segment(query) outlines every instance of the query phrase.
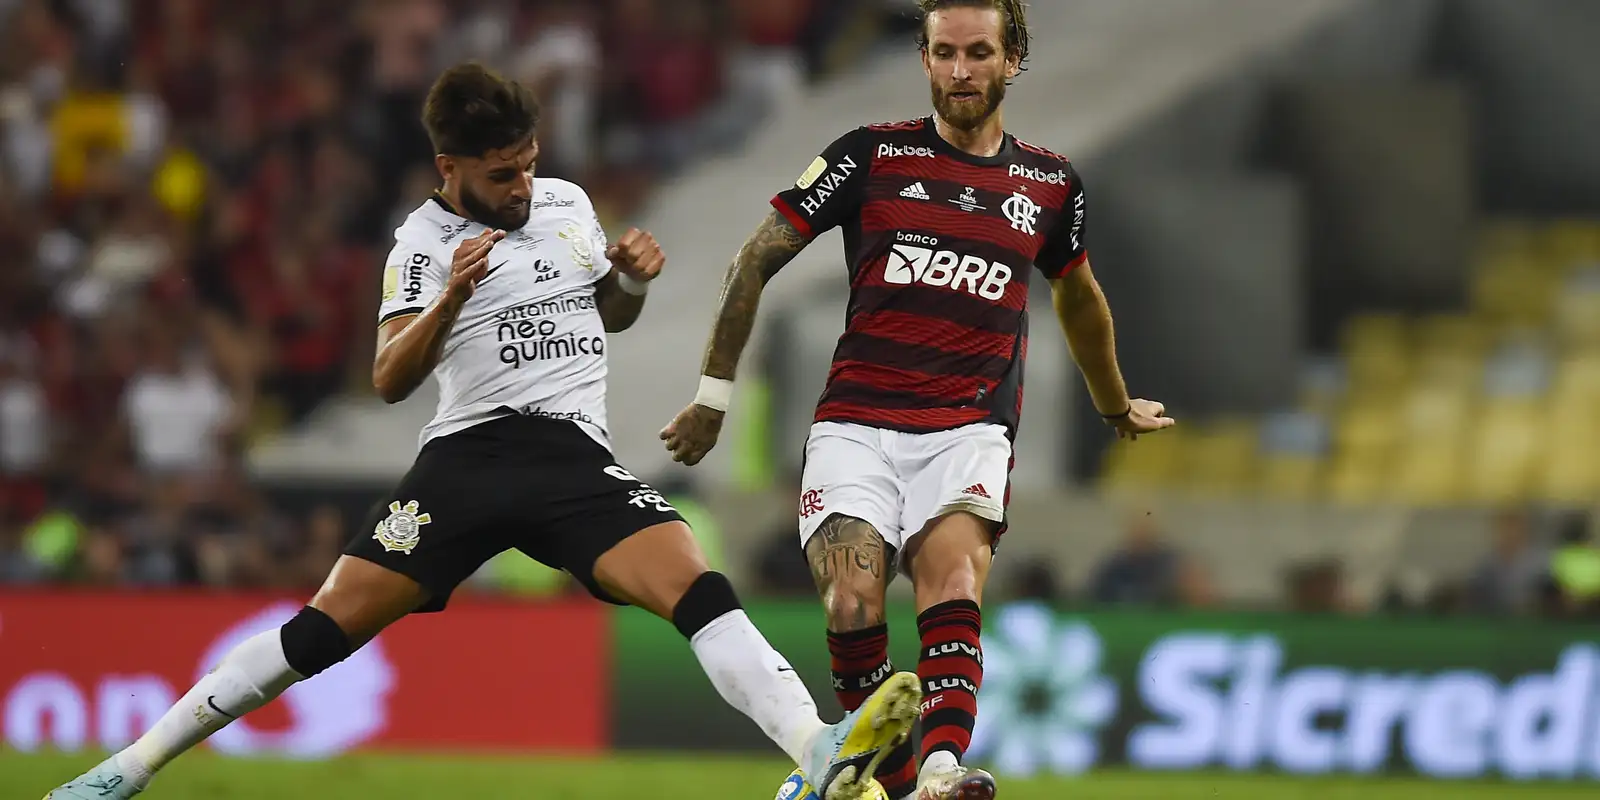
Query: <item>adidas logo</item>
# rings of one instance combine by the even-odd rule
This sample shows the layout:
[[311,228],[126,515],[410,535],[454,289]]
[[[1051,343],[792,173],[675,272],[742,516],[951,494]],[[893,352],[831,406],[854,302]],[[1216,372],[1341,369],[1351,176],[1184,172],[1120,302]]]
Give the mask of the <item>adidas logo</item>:
[[906,187],[900,192],[900,196],[910,199],[929,200],[930,198],[920,181],[918,181]]
[[961,494],[979,497],[986,499],[991,499],[982,484],[974,484],[963,491]]

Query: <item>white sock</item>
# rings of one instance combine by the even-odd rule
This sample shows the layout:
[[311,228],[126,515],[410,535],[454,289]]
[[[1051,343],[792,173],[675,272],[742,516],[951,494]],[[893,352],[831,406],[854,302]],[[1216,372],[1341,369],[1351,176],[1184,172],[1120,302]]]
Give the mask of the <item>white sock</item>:
[[783,656],[774,650],[741,609],[719,616],[691,638],[690,645],[707,675],[725,701],[758,724],[767,736],[800,765],[814,736],[826,726],[818,715],[816,705],[807,688]]
[[939,750],[928,755],[921,766],[919,773],[919,783],[925,782],[932,776],[958,769],[960,764],[956,757],[947,750]]
[[289,667],[282,648],[280,631],[276,629],[252,636],[232,650],[141,737],[115,757],[125,776],[140,788],[147,784],[151,776],[174,758],[195,746],[237,718],[264,705],[303,678]]

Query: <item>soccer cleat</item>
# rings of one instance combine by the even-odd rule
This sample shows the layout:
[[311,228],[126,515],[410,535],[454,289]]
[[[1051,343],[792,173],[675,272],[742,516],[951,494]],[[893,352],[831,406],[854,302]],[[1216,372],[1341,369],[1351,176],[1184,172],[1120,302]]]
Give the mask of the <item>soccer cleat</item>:
[[77,778],[49,792],[43,800],[128,800],[143,790],[121,772],[114,755]]
[[882,796],[882,788],[873,777],[877,767],[894,746],[907,738],[918,716],[922,693],[917,674],[903,671],[890,677],[856,710],[845,715],[842,721],[820,730],[799,770],[815,789],[819,800],[867,800]]
[[948,771],[942,771],[920,781],[915,796],[915,800],[992,800],[996,793],[995,780],[987,771],[962,766]]
[[[798,768],[793,771],[779,788],[774,800],[820,800],[819,796],[806,780],[802,771]],[[882,787],[876,780],[872,780],[862,795],[862,800],[891,800]]]

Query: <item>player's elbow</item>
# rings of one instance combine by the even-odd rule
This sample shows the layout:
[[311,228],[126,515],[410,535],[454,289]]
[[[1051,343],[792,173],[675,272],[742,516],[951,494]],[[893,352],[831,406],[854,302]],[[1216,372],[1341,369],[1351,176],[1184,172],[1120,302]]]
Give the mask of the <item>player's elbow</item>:
[[414,388],[399,380],[388,370],[384,369],[382,363],[374,364],[372,379],[373,387],[377,395],[387,404],[395,404],[403,401],[409,396]]

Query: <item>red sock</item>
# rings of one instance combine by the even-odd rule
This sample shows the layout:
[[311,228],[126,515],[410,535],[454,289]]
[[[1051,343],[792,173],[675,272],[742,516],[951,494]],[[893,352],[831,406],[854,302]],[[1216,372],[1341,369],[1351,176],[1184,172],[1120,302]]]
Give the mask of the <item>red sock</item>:
[[924,692],[922,712],[922,761],[935,751],[949,751],[959,761],[969,746],[977,712],[977,694],[982,682],[981,610],[975,602],[959,599],[932,606],[918,616],[922,648],[918,669]]
[[838,700],[846,712],[855,711],[893,672],[888,653],[888,625],[881,624],[865,629],[844,633],[828,632],[827,637],[830,655],[833,685]]
[[[846,711],[855,711],[894,671],[888,652],[888,630],[886,625],[878,625],[863,630],[845,633],[828,632],[828,644],[832,662],[833,686],[839,701]],[[917,776],[917,764],[910,739],[905,743],[895,748],[879,766],[876,775],[889,797],[898,799],[909,795],[914,789]]]

